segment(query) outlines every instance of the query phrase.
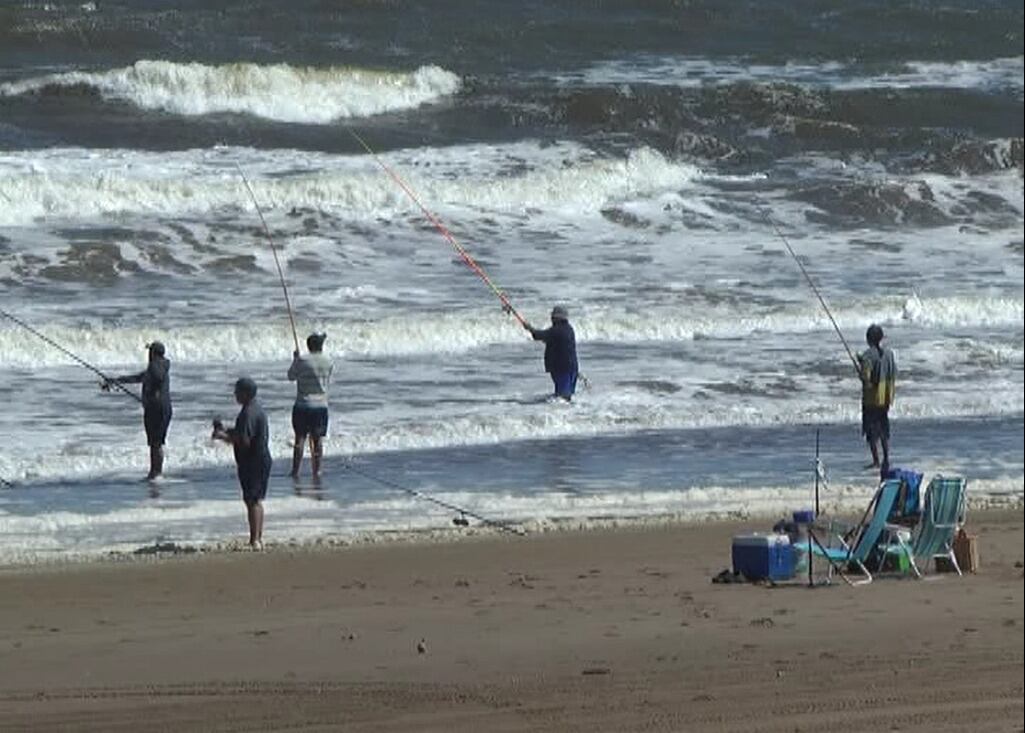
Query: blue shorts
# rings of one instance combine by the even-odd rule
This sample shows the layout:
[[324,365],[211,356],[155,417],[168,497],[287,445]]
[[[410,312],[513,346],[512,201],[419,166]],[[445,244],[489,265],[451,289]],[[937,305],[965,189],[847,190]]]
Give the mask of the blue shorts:
[[574,370],[573,372],[551,373],[550,375],[554,385],[554,395],[569,400],[575,392],[578,375]]
[[297,404],[293,406],[292,417],[292,426],[297,437],[303,438],[309,434],[319,439],[327,434],[329,415],[327,407],[313,407]]
[[272,464],[272,458],[268,455],[255,461],[238,464],[237,473],[241,488],[243,501],[248,507],[260,502],[266,497]]

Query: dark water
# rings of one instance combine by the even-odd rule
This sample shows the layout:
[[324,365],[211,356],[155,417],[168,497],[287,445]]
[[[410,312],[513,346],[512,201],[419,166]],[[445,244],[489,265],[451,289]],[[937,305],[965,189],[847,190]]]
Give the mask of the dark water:
[[[567,84],[566,79],[605,62],[647,64],[666,57],[769,66],[837,64],[840,80],[905,73],[909,62],[964,64],[1021,57],[1023,13],[1018,2],[816,2],[566,2],[338,3],[304,2],[178,3],[100,3],[88,11],[79,3],[20,3],[0,10],[0,80],[23,77],[27,71],[127,67],[142,59],[217,65],[236,62],[396,69],[434,64],[460,75],[465,85],[456,97],[432,109],[385,115],[361,122],[380,147],[539,137],[584,139],[611,147],[643,141],[661,151],[727,160],[738,167],[764,164],[767,159],[804,150],[822,150],[909,159],[904,164],[921,169],[991,169],[998,166],[982,152],[988,139],[1022,136],[1021,88],[988,79],[971,88],[930,87],[835,90],[801,88],[784,73],[691,89],[674,88],[669,73],[655,74],[657,82]],[[359,152],[355,143],[336,126],[296,126],[230,116],[184,120],[107,101],[91,86],[47,87],[27,97],[1,101],[0,145],[23,147],[65,145],[174,149],[217,144]],[[747,138],[750,127],[798,117],[800,125],[759,140]],[[1020,143],[1009,163],[1021,166]]]

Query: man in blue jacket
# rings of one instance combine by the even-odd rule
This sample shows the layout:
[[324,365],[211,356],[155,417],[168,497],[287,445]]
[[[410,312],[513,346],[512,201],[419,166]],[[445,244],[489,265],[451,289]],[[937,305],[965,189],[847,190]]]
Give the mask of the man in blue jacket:
[[554,395],[569,402],[574,394],[578,375],[578,365],[574,331],[568,320],[568,310],[563,306],[555,306],[551,313],[551,327],[546,329],[535,329],[528,323],[524,323],[524,328],[530,332],[534,340],[545,342],[544,364],[546,372],[550,375],[554,385]]

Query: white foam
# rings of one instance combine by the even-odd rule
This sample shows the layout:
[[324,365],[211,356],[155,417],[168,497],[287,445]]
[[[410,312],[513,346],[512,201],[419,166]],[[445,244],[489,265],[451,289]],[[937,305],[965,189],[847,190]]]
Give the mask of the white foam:
[[[639,487],[635,490],[581,494],[552,493],[526,496],[503,492],[482,493],[431,491],[429,495],[494,520],[518,524],[535,533],[554,525],[584,527],[615,524],[732,518],[763,518],[767,522],[813,504],[812,490],[804,484],[789,485],[745,488],[706,486],[684,489],[667,486]],[[243,510],[239,501],[205,499],[186,502],[150,500],[99,514],[63,511],[21,517],[0,511],[0,564],[93,558],[112,552],[128,552],[162,542],[198,548],[224,546],[228,538],[243,536]],[[394,495],[342,506],[331,500],[314,501],[294,496],[272,496],[266,500],[268,521],[265,538],[271,545],[339,541],[355,541],[451,528],[451,513],[415,498]],[[1012,475],[1004,478],[969,482],[968,496],[971,507],[1021,506],[1024,478]],[[831,487],[822,492],[821,509],[827,516],[860,511],[871,496],[873,488],[868,481],[864,485]]]
[[[748,306],[701,307],[697,312],[678,307],[653,306],[641,314],[621,306],[581,306],[573,311],[578,341],[620,344],[689,341],[695,338],[737,338],[760,333],[799,334],[829,331],[830,325],[816,303],[808,302],[757,314]],[[442,313],[409,313],[372,320],[325,320],[315,325],[332,334],[333,352],[344,359],[356,356],[377,357],[464,353],[494,346],[520,344],[524,339],[522,330],[490,308]],[[905,322],[932,329],[979,327],[1022,327],[1025,322],[1025,300],[1018,298],[968,295],[943,297],[883,297],[833,307],[840,326],[855,329],[870,321],[887,325]],[[281,359],[282,344],[290,342],[291,333],[284,319],[263,322],[170,326],[161,326],[160,333],[172,359],[179,364],[230,364]],[[121,365],[154,337],[152,326],[114,327],[87,323],[71,325],[36,322],[32,326],[90,363],[102,366]],[[72,359],[6,320],[0,322],[0,368],[37,367],[75,364]]]
[[[420,212],[368,156],[348,157],[290,151],[258,152],[245,149],[219,148],[160,154],[123,150],[52,149],[37,152],[0,154],[0,196],[9,202],[0,213],[0,226],[20,226],[44,219],[49,222],[95,219],[105,217],[204,214],[215,211],[252,211],[252,203],[234,164],[242,161],[264,209],[303,207],[338,212],[348,218],[373,219]],[[694,165],[672,162],[649,148],[639,148],[625,157],[597,157],[581,146],[569,144],[547,147],[530,142],[499,146],[466,146],[453,150],[396,151],[381,157],[407,179],[422,200],[434,206],[452,204],[467,208],[519,213],[529,210],[588,212],[595,216],[608,201],[685,187],[702,174]],[[495,176],[490,169],[519,161],[521,168],[515,174]]]
[[[335,415],[332,433],[324,441],[329,456],[354,456],[386,452],[504,444],[519,441],[586,437],[660,430],[847,423],[854,426],[860,418],[858,402],[824,392],[809,392],[784,401],[777,398],[750,396],[740,402],[727,395],[713,402],[695,397],[689,388],[674,397],[627,389],[581,392],[573,404],[495,403],[482,396],[479,404],[409,410],[398,415],[393,408],[361,413],[357,424],[347,421],[343,401]],[[59,435],[43,445],[33,446],[28,439],[0,452],[0,475],[9,481],[32,482],[117,475],[143,476],[148,468],[146,452],[133,441],[126,442],[123,426],[85,423],[85,435]],[[1020,415],[1025,409],[1021,384],[965,394],[959,388],[931,389],[922,397],[909,397],[901,391],[891,414],[898,422],[920,419],[1008,416]],[[170,471],[230,465],[230,450],[209,439],[209,420],[178,416],[173,423],[167,449]],[[292,431],[287,403],[267,402],[270,422],[271,451],[275,461],[287,462],[292,454]]]
[[907,62],[898,69],[882,72],[864,71],[857,66],[836,61],[817,63],[790,62],[780,65],[750,64],[741,59],[712,59],[683,56],[642,56],[603,62],[577,73],[561,73],[556,77],[564,82],[582,82],[590,84],[608,84],[641,83],[689,88],[742,82],[787,83],[842,89],[926,88],[931,87],[1001,89],[1015,90],[1020,95],[1025,85],[1023,81],[1023,57],[947,62]]
[[50,87],[70,87],[83,85],[95,88],[106,97],[128,101],[143,109],[163,111],[190,116],[218,113],[242,113],[285,122],[322,124],[341,119],[368,116],[396,110],[412,109],[455,93],[461,82],[455,74],[435,66],[425,66],[408,73],[341,67],[319,68],[239,63],[217,66],[156,60],[140,60],[131,66],[99,72],[65,72],[0,84],[0,96],[22,95]]

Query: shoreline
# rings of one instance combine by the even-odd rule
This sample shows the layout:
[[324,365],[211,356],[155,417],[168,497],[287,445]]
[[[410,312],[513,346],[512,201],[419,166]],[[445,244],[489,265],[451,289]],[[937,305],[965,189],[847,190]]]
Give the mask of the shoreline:
[[[504,537],[527,539],[550,535],[604,531],[699,527],[713,525],[764,523],[758,531],[769,532],[773,523],[788,513],[768,510],[751,512],[738,510],[731,512],[711,512],[701,515],[681,513],[622,516],[568,517],[503,523],[515,532],[479,523],[468,527],[372,530],[346,535],[328,535],[301,539],[269,540],[264,542],[264,552],[340,551],[352,548],[386,546],[426,546],[484,541]],[[0,575],[53,568],[159,562],[170,559],[251,553],[241,530],[237,538],[206,543],[193,543],[170,540],[141,545],[133,550],[102,550],[81,554],[64,553],[58,556],[40,556],[24,561],[0,561]],[[1018,493],[971,497],[970,486],[968,500],[969,520],[978,515],[1020,512],[1025,508],[1025,497]],[[855,515],[870,497],[869,492],[846,487],[846,496],[827,502],[823,515],[845,520]]]
[[1020,509],[969,514],[968,530],[979,537],[981,564],[979,574],[923,581],[885,576],[859,589],[839,583],[809,590],[803,581],[776,585],[715,585],[710,577],[730,564],[730,536],[766,526],[750,520],[551,532],[524,539],[488,536],[469,541],[284,549],[261,553],[210,553],[149,562],[97,563],[0,574],[0,726],[5,730],[282,730],[468,731],[487,730],[630,731],[636,730],[781,731],[820,729],[874,730],[897,725],[903,730],[1017,730],[1023,723],[1023,547],[1025,516]]

